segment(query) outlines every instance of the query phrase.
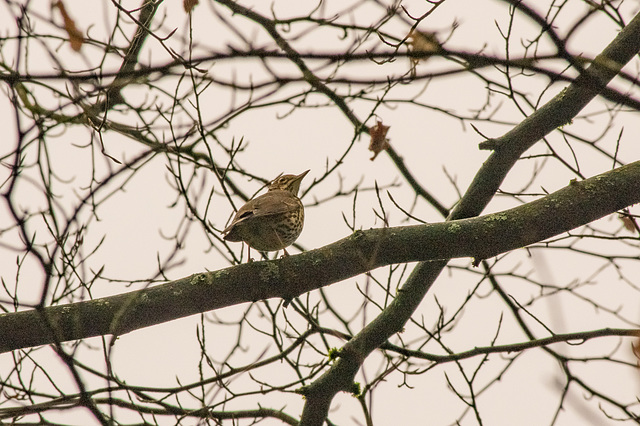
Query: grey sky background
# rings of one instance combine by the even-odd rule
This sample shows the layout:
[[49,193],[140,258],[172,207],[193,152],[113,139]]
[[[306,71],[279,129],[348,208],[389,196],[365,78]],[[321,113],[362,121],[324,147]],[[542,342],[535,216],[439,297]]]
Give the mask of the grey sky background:
[[[307,104],[319,107],[292,110],[281,105],[251,110],[215,133],[225,144],[242,139],[246,149],[236,157],[237,163],[255,176],[270,179],[281,173],[298,173],[311,168],[302,185],[307,221],[298,243],[307,250],[320,247],[351,234],[342,216],[352,220],[353,194],[318,207],[314,201],[331,196],[339,185],[346,190],[358,184],[356,227],[362,229],[384,226],[373,210],[381,212],[373,187],[378,183],[390,226],[412,224],[390,201],[387,190],[401,206],[428,223],[443,220],[424,200],[414,200],[413,193],[384,152],[371,162],[368,137],[358,136],[339,170],[307,192],[311,183],[337,162],[354,138],[353,125],[321,95],[310,95]],[[114,195],[96,210],[101,221],[91,221],[84,244],[89,248],[105,240],[86,264],[87,271],[104,267],[103,276],[84,297],[105,297],[145,286],[128,282],[145,279],[157,272],[157,261],[172,252],[175,242],[165,236],[186,232],[185,244],[166,275],[170,279],[231,266],[209,244],[202,228],[193,222],[187,233],[180,220],[186,212],[181,202],[174,208],[175,195],[164,157],[155,158],[128,181],[113,182]],[[410,98],[435,108],[421,108],[402,102],[378,109],[367,125],[378,119],[390,127],[388,138],[414,175],[442,203],[451,208],[489,154],[477,148],[483,137],[446,111],[470,117],[487,101],[486,89],[480,80],[462,74],[394,88],[389,98]],[[194,316],[119,336],[110,357],[116,376],[130,384],[168,387],[197,380],[200,353],[195,336],[201,317]],[[549,424],[560,390],[558,367],[538,350],[530,350],[481,402],[485,425],[528,425]],[[409,376],[405,387],[400,374],[390,376],[373,395],[375,424],[449,424],[464,407],[447,388],[445,373],[454,384],[463,384],[455,366],[449,364],[419,376]],[[598,286],[581,290],[628,317],[638,319],[637,292],[620,281],[614,269],[573,254],[532,249],[507,253],[499,265],[500,271],[525,274],[560,285],[575,281],[612,282],[607,293]],[[418,27],[423,31],[436,31],[441,39],[449,37],[454,21],[458,26],[446,43],[447,48],[504,55],[505,44],[497,27],[505,31],[509,22],[508,7],[500,1],[448,0]],[[116,165],[99,153],[95,134],[69,127],[50,142],[50,156],[62,182],[56,184],[61,211],[68,211],[78,197],[75,191],[88,185],[93,168],[100,177]],[[496,345],[525,339],[507,320],[496,330],[504,309],[492,296],[468,306],[448,344],[457,351],[485,345],[498,333]],[[638,114],[616,111],[618,128],[604,129],[610,114],[599,101],[582,111],[589,117],[575,120],[564,129],[588,137],[608,131],[601,148],[613,153],[621,130],[618,158],[628,163],[640,158]],[[464,271],[471,259],[456,259],[439,278],[413,319],[435,325],[439,306],[458,306],[482,278],[481,270]],[[534,314],[561,332],[627,325],[603,311],[595,316],[591,305],[574,301],[534,305]],[[536,176],[519,203],[564,187],[574,176],[556,162],[533,158],[518,163],[501,189],[516,192],[529,184],[532,172],[544,164],[544,172]],[[177,30],[163,45],[156,39],[147,40],[142,57],[157,65],[170,61],[167,47],[184,54],[190,27],[180,1],[167,1],[161,6],[162,26],[154,31],[161,37]],[[191,28],[198,55],[224,50],[229,46],[245,47],[242,40],[228,30],[206,1],[196,7]],[[616,27],[598,15],[573,37],[569,49],[591,59],[616,36]],[[66,6],[81,29],[94,33],[107,33],[114,16],[111,2],[67,1]],[[332,285],[326,291],[336,308],[349,317],[365,288],[376,298],[383,294],[368,277],[360,277]],[[229,91],[213,85],[200,95],[203,123],[212,126],[234,105],[246,101],[246,93]],[[488,137],[498,137],[524,118],[521,112],[496,94],[489,107],[501,124],[475,121],[476,127]],[[265,79],[264,69],[257,61],[236,60],[217,63],[207,71],[220,78],[242,82]],[[339,1],[325,4],[327,16],[339,10],[344,21],[375,22],[385,10],[373,2],[354,2],[352,11]],[[589,374],[623,395],[638,394],[637,377],[621,377],[611,365],[600,369],[588,364]],[[210,323],[207,327],[207,351],[214,360],[224,358],[235,338],[235,329]],[[340,75],[365,77],[407,72],[409,60],[402,59],[381,66],[368,62],[342,68]],[[18,291],[23,303],[35,303],[40,296],[41,272],[27,256]],[[341,40],[336,33],[317,31],[295,45],[302,51],[332,52],[351,40]],[[14,287],[16,270],[15,232],[1,235],[0,260],[3,281]],[[128,160],[145,148],[112,132],[104,135],[105,152],[117,159]],[[612,164],[583,146],[573,143],[581,172],[587,177],[612,169]],[[12,106],[3,87],[0,103],[5,142],[0,144],[0,156],[14,149],[16,129]],[[567,406],[580,407],[559,417],[558,425],[588,424],[593,405],[584,404],[584,394],[569,392]],[[305,1],[253,2],[255,10],[268,14],[271,7],[281,17],[303,14],[317,3]],[[338,413],[331,418],[340,425],[358,424],[358,401],[342,393],[333,401]],[[296,394],[255,396],[260,404],[298,414],[305,400]],[[234,362],[239,365],[257,360],[273,346],[269,338],[254,334]],[[53,351],[45,348],[34,355],[60,383],[75,386]],[[99,60],[98,49],[85,49],[80,56],[63,43],[59,47],[70,69],[83,69]],[[207,220],[218,229],[224,229],[234,208],[218,195],[208,209]],[[87,341],[95,349],[79,348],[78,359],[97,369],[105,369],[100,337]],[[537,35],[538,29],[519,17],[512,25],[511,55],[523,52],[516,41]],[[24,181],[19,191],[21,206],[34,211],[45,202],[37,185]],[[272,46],[266,34],[247,21],[239,24],[255,47]],[[34,74],[51,72],[54,64],[34,48],[28,70]],[[599,344],[604,354],[618,345],[617,339],[604,339],[575,347],[563,346],[562,351],[575,354]],[[201,194],[221,190],[209,170],[198,170]],[[60,412],[60,421],[89,425],[95,422],[85,411]],[[245,305],[205,314],[206,318],[236,319],[249,307]],[[444,59],[433,58],[417,65],[418,73],[452,68]],[[142,87],[124,92],[128,101],[167,102],[167,98],[154,100]],[[249,195],[261,190],[262,183],[237,174],[232,177]],[[377,372],[384,360],[376,352],[366,361],[360,380]],[[513,197],[497,196],[486,212],[498,211],[519,204]],[[353,111],[362,121],[370,114],[375,99],[352,103]],[[573,155],[557,133],[549,137],[549,143],[568,161]],[[535,290],[514,284],[510,289],[514,298],[525,304]],[[190,82],[170,79],[158,83],[168,90],[190,90]],[[427,5],[419,0],[402,2],[413,17],[425,12]],[[251,311],[252,322],[259,328],[268,328],[270,319],[260,316],[260,302]],[[526,83],[528,93],[534,100],[548,82],[544,79]],[[273,69],[284,76],[298,74],[288,63],[274,61]],[[258,379],[278,382],[280,371],[267,369],[256,372]],[[560,34],[575,18],[563,11],[555,23]],[[605,218],[592,225],[609,229],[623,226],[615,217]],[[109,117],[135,126],[137,117],[115,111]],[[194,122],[181,113],[172,122],[176,128],[189,128]],[[565,86],[558,84],[548,89],[538,101],[542,105]],[[6,13],[0,12],[0,27],[12,32],[15,25]],[[402,338],[409,343],[421,330],[409,324]],[[284,325],[285,315],[294,324],[305,324],[290,310],[277,317]],[[0,370],[13,365],[11,354],[0,355]],[[486,371],[497,371],[505,361],[492,357]],[[624,10],[629,19],[638,7],[638,2],[625,2]],[[369,42],[368,51],[387,51],[390,47]],[[361,322],[370,321],[378,311],[370,306]],[[49,2],[39,0],[43,15],[51,14]],[[225,152],[212,152],[220,165],[225,165]],[[397,24],[397,37],[406,37],[406,25]],[[382,268],[373,275],[384,281],[389,268]],[[480,363],[480,357],[462,361],[468,368]],[[9,219],[5,208],[0,209],[0,227]],[[548,152],[540,142],[530,154]],[[242,389],[245,377],[233,382],[234,389]],[[9,169],[1,167],[0,180],[7,180]],[[16,55],[11,48],[4,47],[2,55]],[[478,424],[469,414],[464,425]],[[264,301],[275,309],[280,300]],[[586,6],[575,1],[576,14]],[[320,296],[313,292],[305,297],[316,301]],[[232,249],[240,254],[242,244],[233,244]],[[137,2],[124,2],[123,7],[133,8]],[[544,39],[541,50],[552,49]],[[99,384],[95,378],[87,376],[88,383]],[[204,210],[205,196],[197,205]],[[104,67],[114,71],[117,62]],[[295,93],[295,86],[281,93]],[[304,30],[293,26],[292,34]]]

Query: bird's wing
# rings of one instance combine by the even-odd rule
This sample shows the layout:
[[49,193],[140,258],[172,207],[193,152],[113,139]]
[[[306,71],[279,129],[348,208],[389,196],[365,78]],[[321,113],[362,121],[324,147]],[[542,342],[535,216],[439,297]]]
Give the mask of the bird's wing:
[[298,210],[299,202],[294,195],[283,190],[283,196],[279,197],[265,197],[261,196],[254,199],[255,203],[252,209],[253,216],[266,216],[291,212]]
[[298,207],[298,201],[294,195],[286,191],[282,191],[283,195],[279,197],[265,197],[268,193],[255,198],[248,202],[239,209],[231,223],[222,233],[224,234],[230,232],[235,225],[251,218],[262,217],[296,211]]

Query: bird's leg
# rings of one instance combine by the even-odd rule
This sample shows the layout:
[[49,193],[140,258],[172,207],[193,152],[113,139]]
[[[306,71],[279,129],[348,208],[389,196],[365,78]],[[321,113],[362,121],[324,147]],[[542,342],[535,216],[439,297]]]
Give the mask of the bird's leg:
[[248,263],[253,262],[253,260],[250,255],[250,248],[251,248],[249,244],[247,244],[247,249],[248,249],[247,251],[248,261],[247,261]]
[[[280,243],[280,245],[284,245],[281,239],[279,234],[276,231],[274,227],[273,230],[274,234],[279,241]],[[284,254],[280,257],[283,258],[290,255],[289,254],[286,250],[287,249],[283,247],[283,250]],[[277,254],[276,252],[276,256],[277,258]]]

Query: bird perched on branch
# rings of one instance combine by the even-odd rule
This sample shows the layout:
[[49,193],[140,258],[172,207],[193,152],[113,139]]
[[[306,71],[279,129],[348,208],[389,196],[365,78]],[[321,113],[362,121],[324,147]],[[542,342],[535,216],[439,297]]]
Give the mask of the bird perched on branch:
[[229,226],[222,232],[224,240],[236,242],[241,241],[249,245],[248,252],[250,262],[250,247],[262,252],[284,250],[285,255],[289,255],[286,248],[295,242],[302,231],[304,220],[304,208],[302,202],[297,196],[302,180],[310,170],[308,170],[298,175],[281,175],[275,178],[268,186],[268,192],[249,201],[240,208]]

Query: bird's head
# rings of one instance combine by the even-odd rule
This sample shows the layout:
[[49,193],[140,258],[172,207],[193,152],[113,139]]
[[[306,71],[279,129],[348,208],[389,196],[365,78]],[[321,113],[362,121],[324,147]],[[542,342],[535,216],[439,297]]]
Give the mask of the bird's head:
[[268,189],[269,191],[276,190],[282,190],[287,191],[297,196],[300,186],[302,180],[310,170],[308,170],[298,175],[280,175],[273,180],[269,185]]

